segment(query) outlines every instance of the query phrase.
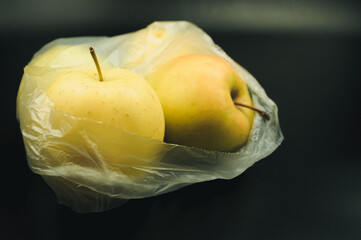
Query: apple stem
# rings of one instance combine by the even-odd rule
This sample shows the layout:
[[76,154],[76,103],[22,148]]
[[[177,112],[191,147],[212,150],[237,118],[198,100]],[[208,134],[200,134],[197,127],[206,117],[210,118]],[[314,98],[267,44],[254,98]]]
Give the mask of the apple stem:
[[235,105],[248,108],[253,110],[259,113],[260,115],[268,120],[270,120],[271,116],[265,112],[257,108],[247,105],[237,102],[234,102]]
[[99,76],[99,81],[102,82],[103,82],[103,78],[100,66],[96,55],[93,47],[91,47],[89,48],[90,52],[90,53],[93,59],[96,66],[97,71]]

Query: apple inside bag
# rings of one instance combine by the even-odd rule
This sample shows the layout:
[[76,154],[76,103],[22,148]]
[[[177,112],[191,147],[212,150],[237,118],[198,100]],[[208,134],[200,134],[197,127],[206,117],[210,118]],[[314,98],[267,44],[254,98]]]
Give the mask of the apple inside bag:
[[[25,67],[17,98],[17,114],[26,149],[28,165],[33,172],[42,176],[56,194],[59,202],[78,212],[99,212],[119,206],[129,199],[143,198],[166,193],[191,184],[219,178],[228,179],[236,177],[256,162],[272,153],[281,143],[283,138],[278,119],[277,106],[266,94],[264,90],[254,77],[234,61],[203,31],[191,23],[183,21],[155,22],[145,28],[135,32],[111,37],[87,37],[58,39],[44,46]],[[166,83],[164,79],[178,70],[157,72],[162,66],[175,61],[174,66],[178,66],[177,58],[183,59],[187,56],[196,56],[195,61],[211,56],[209,61],[214,61],[212,69],[230,68],[222,76],[227,84],[211,87],[220,81],[207,80],[206,85],[200,85],[197,89],[206,88],[220,94],[227,93],[224,97],[225,101],[231,101],[235,117],[238,112],[232,101],[249,99],[255,108],[261,109],[269,114],[270,121],[248,109],[241,109],[243,115],[235,118],[235,122],[248,126],[249,130],[246,135],[241,131],[232,137],[237,141],[242,137],[243,141],[233,144],[227,138],[228,132],[237,133],[231,117],[219,118],[225,114],[214,106],[221,104],[214,102],[211,97],[192,89],[196,84],[196,79],[190,86],[183,84],[184,92],[170,97],[162,89],[168,89],[170,93],[174,82]],[[86,71],[93,69],[90,76],[96,78],[95,67],[88,50],[91,45],[96,51],[100,65],[106,77],[108,69],[124,69],[131,72],[126,76],[139,75],[133,85],[140,84],[138,94],[131,89],[120,85],[118,93],[124,98],[109,97],[108,93],[113,93],[118,86],[112,87],[103,92],[95,86],[93,95],[85,95],[84,99],[95,98],[94,102],[83,103],[80,96],[83,92],[78,93],[72,97],[71,92],[49,91],[49,87],[62,75],[74,71]],[[193,110],[192,115],[182,114],[187,123],[182,125],[176,114],[188,110]],[[105,100],[110,100],[106,104],[119,104],[111,107],[104,105],[91,113],[91,108]],[[186,93],[196,95],[202,100],[187,101],[181,99]],[[59,107],[60,93],[66,94],[63,104],[81,104]],[[242,79],[242,89],[248,93],[232,91]],[[223,122],[233,130],[216,126],[215,122]],[[195,140],[188,145],[186,136],[182,138],[182,132],[190,138]],[[82,81],[79,86],[92,88]],[[206,137],[208,145],[200,142]],[[185,126],[190,128],[180,131],[176,131]],[[204,107],[202,101],[211,103]],[[191,134],[202,133],[200,137]],[[204,135],[199,125],[205,129]],[[110,83],[105,80],[103,85]]]

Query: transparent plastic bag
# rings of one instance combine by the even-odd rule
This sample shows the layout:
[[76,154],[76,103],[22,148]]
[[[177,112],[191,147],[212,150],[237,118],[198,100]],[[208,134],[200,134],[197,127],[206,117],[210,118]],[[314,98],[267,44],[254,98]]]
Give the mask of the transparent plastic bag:
[[[143,198],[166,193],[194,183],[216,179],[230,179],[236,177],[256,162],[272,153],[281,143],[283,139],[279,124],[276,105],[267,95],[255,78],[230,58],[221,48],[214,44],[211,38],[195,25],[184,21],[175,22],[154,22],[144,29],[135,32],[112,37],[85,37],[58,39],[46,45],[34,55],[33,59],[25,68],[17,99],[17,114],[26,150],[28,164],[32,171],[41,175],[54,191],[59,202],[78,212],[100,212],[119,206],[128,199]],[[56,110],[44,90],[61,73],[76,69],[93,69],[94,65],[88,51],[89,46],[93,46],[103,69],[115,67],[125,68],[144,76],[152,72],[154,67],[179,56],[190,53],[203,53],[221,56],[229,62],[248,85],[254,105],[271,115],[271,121],[266,121],[256,113],[249,141],[236,152],[229,153],[212,151],[165,143],[157,140],[146,138],[105,123],[77,117]]]

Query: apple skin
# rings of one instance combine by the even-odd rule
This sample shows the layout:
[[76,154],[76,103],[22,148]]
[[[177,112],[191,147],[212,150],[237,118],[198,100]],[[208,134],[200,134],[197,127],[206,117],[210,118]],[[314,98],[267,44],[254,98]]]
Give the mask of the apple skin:
[[137,74],[124,69],[105,69],[103,72],[104,82],[99,82],[97,70],[84,70],[70,71],[61,75],[52,82],[46,91],[50,99],[55,103],[54,107],[59,110],[72,115],[83,118],[87,118],[116,126],[131,132],[150,138],[156,139],[162,141],[164,137],[164,117],[162,108],[156,94],[146,80]]
[[[61,44],[53,46],[46,50],[40,53],[35,54],[31,61],[28,63],[27,67],[34,67],[55,68],[78,67],[82,69],[93,68],[95,63],[89,55],[89,49],[87,45],[69,45]],[[97,57],[101,63],[101,67],[105,69],[112,68],[112,66],[102,55],[98,54]],[[23,76],[20,83],[17,96],[17,102],[19,101],[19,97],[22,93],[23,83],[24,76]],[[49,80],[45,77],[42,77],[44,83]]]
[[157,94],[161,102],[164,112],[166,129],[165,132],[165,141],[171,143],[179,144],[194,147],[225,152],[231,152],[236,150],[242,146],[247,140],[252,127],[254,116],[254,111],[248,108],[235,106],[234,101],[252,106],[252,101],[246,83],[236,73],[228,62],[223,58],[216,56],[204,54],[188,54],[174,59],[158,67],[149,75],[146,78]]
[[[157,163],[160,157],[161,140],[163,141],[165,128],[163,111],[157,95],[145,79],[137,74],[124,69],[104,69],[103,74],[104,82],[99,82],[97,70],[81,70],[66,72],[57,77],[49,86],[46,91],[56,110],[52,113],[49,123],[54,130],[61,130],[47,136],[47,142],[44,147],[44,155],[52,157],[51,166],[80,166],[98,171],[104,169],[106,174],[110,174],[106,169],[111,169],[113,173],[120,174],[134,180],[147,176],[147,170]],[[71,115],[64,117],[64,112]],[[71,118],[77,116],[78,119]]]

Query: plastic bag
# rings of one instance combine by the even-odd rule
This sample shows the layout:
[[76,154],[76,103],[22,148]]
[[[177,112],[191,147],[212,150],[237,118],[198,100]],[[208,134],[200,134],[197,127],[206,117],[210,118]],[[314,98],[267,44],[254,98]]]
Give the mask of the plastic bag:
[[[41,175],[54,191],[59,202],[78,212],[98,212],[117,207],[128,199],[143,198],[166,193],[194,183],[220,178],[229,179],[236,177],[256,162],[272,153],[281,144],[283,137],[279,125],[276,104],[267,95],[255,78],[224,53],[205,32],[189,22],[179,21],[175,22],[154,22],[144,29],[132,33],[111,37],[85,37],[58,39],[46,45],[34,55],[33,59],[25,68],[17,99],[17,113],[27,155],[28,164],[32,171]],[[143,76],[151,73],[154,67],[176,57],[189,53],[205,53],[223,57],[231,64],[248,85],[254,105],[270,114],[272,120],[266,121],[256,114],[248,142],[236,152],[230,153],[212,151],[165,143],[157,140],[149,139],[103,123],[73,116],[56,110],[44,91],[59,74],[74,69],[93,69],[94,65],[88,51],[89,45],[94,47],[103,68],[117,67],[126,68]],[[106,158],[114,158],[116,163],[110,163]]]

